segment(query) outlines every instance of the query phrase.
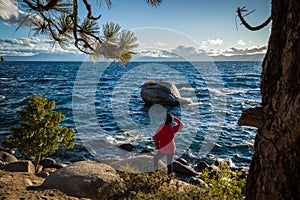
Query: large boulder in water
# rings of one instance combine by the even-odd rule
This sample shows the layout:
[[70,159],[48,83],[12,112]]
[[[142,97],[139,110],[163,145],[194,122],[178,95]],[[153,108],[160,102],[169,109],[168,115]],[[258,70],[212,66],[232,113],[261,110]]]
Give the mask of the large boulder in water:
[[189,98],[182,98],[176,86],[173,82],[161,81],[156,81],[158,82],[152,81],[151,81],[144,83],[144,84],[141,89],[141,96],[146,105],[161,104],[159,105],[168,106],[177,106],[192,103],[192,100]]

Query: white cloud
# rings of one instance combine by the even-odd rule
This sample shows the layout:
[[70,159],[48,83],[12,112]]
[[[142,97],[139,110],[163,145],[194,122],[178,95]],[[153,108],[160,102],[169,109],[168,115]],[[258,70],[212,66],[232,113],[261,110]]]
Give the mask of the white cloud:
[[246,42],[245,42],[241,39],[237,41],[237,44],[242,46],[246,45]]
[[20,12],[17,6],[17,2],[8,0],[9,1],[1,1],[0,8],[0,18],[4,21],[9,21],[13,23],[17,23],[15,22],[18,21],[19,16]]
[[6,25],[15,24],[20,25],[23,27],[28,27],[32,26],[31,19],[39,20],[43,20],[38,16],[33,14],[26,13],[23,11],[19,9],[19,6],[17,1],[13,0],[7,0],[5,1],[1,1],[0,6],[0,18]]
[[216,40],[208,40],[208,43],[212,45],[219,45],[223,44],[223,40],[219,39],[214,39]]
[[219,39],[209,39],[205,41],[201,41],[201,43],[200,48],[203,49],[207,49],[208,47],[208,45],[221,45],[223,44],[223,40]]

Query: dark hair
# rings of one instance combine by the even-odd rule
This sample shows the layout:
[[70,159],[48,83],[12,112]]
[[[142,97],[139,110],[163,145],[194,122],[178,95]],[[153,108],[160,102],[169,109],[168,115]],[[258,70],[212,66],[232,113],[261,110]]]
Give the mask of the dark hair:
[[173,119],[173,115],[168,113],[167,112],[165,124],[171,124]]

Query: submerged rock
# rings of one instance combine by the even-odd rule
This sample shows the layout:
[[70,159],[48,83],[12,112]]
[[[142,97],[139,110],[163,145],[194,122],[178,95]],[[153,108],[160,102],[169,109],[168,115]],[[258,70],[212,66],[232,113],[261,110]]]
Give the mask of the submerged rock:
[[192,103],[192,100],[188,98],[182,98],[176,86],[173,82],[161,81],[156,82],[154,81],[145,82],[141,89],[141,96],[146,105],[161,104],[159,105],[168,106],[176,106],[188,104]]
[[119,148],[123,149],[123,150],[131,152],[134,148],[134,145],[133,145],[129,143],[127,143],[119,145]]

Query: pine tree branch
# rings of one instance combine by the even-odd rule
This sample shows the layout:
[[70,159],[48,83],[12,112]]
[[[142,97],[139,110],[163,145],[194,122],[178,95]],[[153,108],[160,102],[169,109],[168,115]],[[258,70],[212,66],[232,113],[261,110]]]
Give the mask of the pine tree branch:
[[88,1],[89,0],[83,0],[83,2],[85,5],[88,12],[87,17],[90,19],[95,20],[99,20],[101,16],[100,14],[98,17],[94,17],[92,14],[92,8]]
[[60,0],[50,0],[48,4],[46,6],[42,5],[42,7],[44,11],[48,11],[54,7],[59,1]]
[[263,23],[261,25],[253,27],[254,26],[252,26],[248,23],[246,21],[242,15],[242,11],[240,7],[239,6],[236,12],[238,13],[238,16],[244,26],[248,29],[252,31],[256,31],[261,29],[268,25],[271,21],[271,19],[272,21],[271,16]]

